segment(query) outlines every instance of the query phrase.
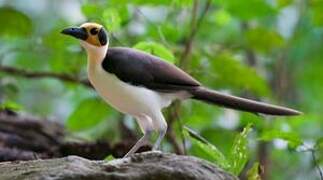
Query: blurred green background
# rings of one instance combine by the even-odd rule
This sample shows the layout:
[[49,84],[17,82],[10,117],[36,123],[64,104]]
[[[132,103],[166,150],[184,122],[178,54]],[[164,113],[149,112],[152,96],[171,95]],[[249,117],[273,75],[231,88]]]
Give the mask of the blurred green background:
[[[179,66],[208,87],[228,93],[294,108],[303,111],[304,115],[296,117],[265,117],[212,106],[194,101],[186,101],[181,104],[177,103],[165,112],[170,128],[167,138],[163,141],[163,150],[172,152],[183,153],[182,143],[184,138],[186,153],[207,159],[223,167],[237,160],[241,160],[238,168],[227,167],[232,172],[245,178],[248,170],[260,161],[263,179],[319,179],[319,166],[323,164],[323,79],[323,0],[156,0],[87,0],[0,0],[0,108],[8,108],[61,122],[75,135],[90,140],[105,140],[111,142],[121,141],[119,125],[120,121],[140,137],[141,133],[131,117],[123,116],[102,101],[94,90],[75,81],[86,79],[86,55],[76,40],[59,34],[64,27],[79,25],[89,20],[103,24],[110,33],[110,46],[125,46],[137,48],[159,56]],[[207,142],[189,136],[183,125],[185,125],[209,141]],[[253,123],[251,133],[237,135],[249,123]],[[243,157],[234,157],[238,153],[243,153]],[[68,76],[73,80],[67,80],[62,77]]]

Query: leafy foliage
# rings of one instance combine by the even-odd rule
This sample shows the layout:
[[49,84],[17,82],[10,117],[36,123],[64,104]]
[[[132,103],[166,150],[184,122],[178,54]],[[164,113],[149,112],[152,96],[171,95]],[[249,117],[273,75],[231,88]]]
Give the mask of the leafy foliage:
[[70,130],[75,131],[80,131],[91,128],[94,126],[107,119],[111,113],[104,102],[103,101],[96,98],[90,98],[82,101],[72,114],[68,117],[66,124],[66,125]]
[[[219,86],[228,87],[227,83],[232,87],[239,89],[247,90],[253,92],[258,95],[264,95],[262,96],[268,95],[270,91],[265,81],[262,77],[258,75],[255,69],[249,67],[243,64],[229,54],[220,54],[211,61],[212,71],[215,75],[214,80],[214,87]],[[244,77],[242,79],[238,77]]]
[[267,131],[263,132],[261,136],[260,135],[260,139],[266,141],[270,141],[277,138],[280,139],[286,140],[289,143],[290,147],[295,148],[302,144],[303,144],[303,142],[300,137],[299,137],[297,133],[293,132],[284,132],[276,130],[270,130],[272,131]]
[[[243,20],[248,20],[253,18],[257,18],[274,14],[276,10],[265,1],[260,0],[256,0],[236,1],[216,0],[216,2],[220,4],[226,8],[231,14]],[[258,7],[256,8],[253,7]]]
[[102,17],[104,21],[105,26],[111,31],[115,31],[119,29],[120,27],[121,19],[118,14],[117,10],[110,8],[111,9],[107,9],[103,11]]
[[[32,22],[30,18],[25,14],[12,8],[6,7],[1,7],[0,10],[0,24],[4,25],[0,29],[0,36],[8,36],[12,37],[19,36],[27,36],[31,34],[32,30]],[[8,21],[8,19],[12,19],[12,21]]]
[[250,180],[261,180],[261,178],[258,172],[259,172],[259,163],[257,162],[255,162],[252,167],[248,170],[247,175],[247,179]]
[[10,101],[6,101],[0,104],[0,112],[1,110],[5,110],[8,109],[6,110],[18,111],[22,109],[22,106],[14,102]]
[[[68,75],[77,79],[86,79],[86,55],[75,39],[63,36],[59,33],[65,27],[78,25],[86,21],[94,21],[102,24],[109,30],[110,46],[124,46],[133,47],[158,56],[172,64],[180,64],[193,28],[198,27],[185,60],[187,64],[186,71],[199,80],[207,87],[224,90],[236,95],[244,96],[293,107],[304,112],[304,116],[283,118],[277,117],[265,118],[248,113],[239,113],[193,101],[185,101],[177,112],[179,118],[188,126],[196,129],[198,133],[185,129],[186,137],[190,138],[191,146],[187,146],[187,153],[207,159],[236,174],[240,173],[245,166],[247,159],[253,165],[246,175],[250,179],[259,179],[258,171],[259,167],[257,154],[261,154],[262,148],[267,150],[271,163],[280,165],[264,167],[268,175],[267,179],[314,179],[317,175],[311,162],[312,158],[308,154],[288,149],[298,149],[309,142],[314,142],[313,147],[319,164],[323,163],[321,110],[323,99],[322,73],[323,39],[323,5],[322,0],[299,1],[289,0],[264,1],[260,0],[212,0],[207,8],[207,1],[181,0],[156,0],[152,1],[140,0],[129,1],[125,0],[86,0],[82,1],[43,1],[39,4],[16,1],[4,1],[0,3],[0,64],[33,72],[47,72]],[[55,117],[65,123],[71,133],[93,140],[123,141],[118,119],[126,119],[126,125],[134,134],[139,133],[133,123],[122,116],[117,118],[116,111],[97,98],[93,98],[94,91],[81,85],[47,78],[37,79],[33,78],[27,79],[4,72],[0,69],[0,109],[7,108],[47,117]],[[173,122],[171,130],[179,143],[182,136],[181,125],[171,118],[172,114],[166,114],[168,121]],[[165,139],[165,149],[172,151],[176,147]],[[275,139],[281,139],[289,143],[287,147],[277,145]],[[252,136],[247,137],[250,122],[254,125]],[[242,133],[236,134],[240,127],[247,127]],[[263,141],[271,145],[263,147]],[[202,18],[205,7],[207,11]]]
[[205,153],[206,153],[206,159],[213,162],[223,169],[230,169],[230,165],[223,154],[217,148],[202,137],[200,136],[192,130],[186,127],[185,129],[186,131],[186,136],[189,137],[193,137],[191,138],[193,145],[196,145],[199,149]]
[[317,140],[315,144],[315,148],[323,150],[323,137],[322,137],[318,139]]
[[317,152],[317,160],[319,164],[322,164],[323,162],[323,137],[321,137],[317,139],[315,144],[314,147],[314,153]]
[[104,160],[106,161],[110,161],[116,159],[111,155],[107,156]]
[[282,37],[276,32],[268,30],[264,28],[252,28],[254,29],[249,29],[245,34],[247,46],[252,48],[260,52],[269,52],[271,51],[275,48],[279,48],[283,47],[284,41]]
[[153,42],[138,42],[134,47],[134,48],[145,51],[146,52],[151,54],[162,58],[167,61],[171,63],[173,63],[175,62],[175,58],[173,54],[167,48],[160,44]]
[[323,16],[321,12],[322,12],[323,8],[323,2],[320,0],[313,0],[309,2],[311,3],[310,4],[312,8],[312,19],[314,24],[318,26],[322,26],[323,24]]
[[223,153],[205,139],[192,130],[187,127],[185,127],[185,133],[187,137],[191,137],[192,144],[197,146],[200,150],[206,153],[205,159],[209,160],[209,161],[213,162],[222,168],[227,170],[232,173],[236,175],[239,175],[244,167],[248,159],[247,142],[247,136],[248,134],[251,130],[251,124],[250,124],[245,127],[241,133],[236,136],[234,142],[232,146],[229,154],[227,158],[225,157]]
[[232,173],[238,175],[243,169],[248,160],[248,151],[247,146],[248,148],[247,136],[251,130],[251,124],[250,124],[246,126],[241,133],[237,135],[230,151],[229,157],[229,161],[231,165],[230,170]]

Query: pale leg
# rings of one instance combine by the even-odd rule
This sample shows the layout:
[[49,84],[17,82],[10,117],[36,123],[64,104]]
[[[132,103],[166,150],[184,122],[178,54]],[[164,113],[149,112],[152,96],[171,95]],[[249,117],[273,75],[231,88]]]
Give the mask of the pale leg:
[[153,122],[155,130],[158,132],[158,138],[153,146],[153,151],[158,150],[158,149],[160,146],[161,142],[163,139],[167,131],[167,124],[165,119],[161,111],[158,112],[154,114]]
[[155,151],[159,149],[160,144],[164,137],[167,131],[167,129],[165,129],[158,131],[159,133],[158,138],[153,146],[152,150]]
[[153,130],[152,122],[150,117],[146,115],[142,114],[142,115],[135,117],[140,127],[144,134],[130,150],[124,157],[127,157],[133,154],[142,146],[146,143],[148,142]]
[[152,131],[148,131],[144,133],[143,137],[140,138],[136,143],[124,157],[127,157],[133,154],[142,146],[148,141],[151,135]]

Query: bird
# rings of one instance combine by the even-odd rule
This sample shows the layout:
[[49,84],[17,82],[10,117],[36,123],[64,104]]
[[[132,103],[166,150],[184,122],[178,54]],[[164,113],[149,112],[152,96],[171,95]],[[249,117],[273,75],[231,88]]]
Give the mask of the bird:
[[168,62],[161,58],[136,49],[125,47],[109,47],[109,33],[104,26],[94,22],[86,22],[79,26],[66,28],[61,31],[62,34],[71,36],[79,40],[81,46],[85,49],[87,56],[87,72],[89,81],[104,101],[114,108],[122,113],[132,116],[138,123],[143,135],[135,144],[124,157],[128,157],[135,153],[139,148],[148,142],[153,132],[158,132],[158,137],[151,150],[158,150],[161,143],[167,131],[167,122],[163,115],[162,110],[170,105],[173,101],[178,100],[194,99],[200,101],[233,109],[254,113],[282,116],[289,116],[302,114],[301,112],[293,109],[269,104],[253,100],[222,93],[218,91],[207,88],[191,76],[176,66]]

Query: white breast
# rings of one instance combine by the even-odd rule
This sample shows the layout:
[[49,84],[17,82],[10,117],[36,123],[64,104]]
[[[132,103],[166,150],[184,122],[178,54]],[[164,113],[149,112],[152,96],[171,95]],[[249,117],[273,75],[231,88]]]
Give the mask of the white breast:
[[120,80],[113,74],[107,72],[99,65],[95,65],[97,66],[88,68],[88,72],[89,78],[92,84],[97,91],[104,100],[119,111],[132,115],[137,116],[143,113],[149,113],[149,114],[153,111],[159,110],[166,106],[170,104],[172,98],[168,98],[161,94],[143,87],[135,86],[124,82]]

